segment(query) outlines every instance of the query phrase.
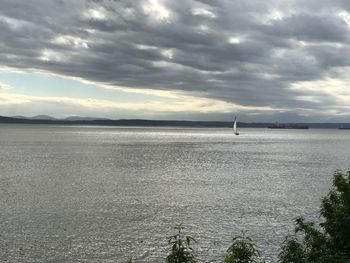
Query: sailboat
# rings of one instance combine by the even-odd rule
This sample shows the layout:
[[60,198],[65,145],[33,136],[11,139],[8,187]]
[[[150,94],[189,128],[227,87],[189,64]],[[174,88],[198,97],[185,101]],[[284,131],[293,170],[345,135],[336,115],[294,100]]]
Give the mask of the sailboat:
[[237,130],[237,124],[236,117],[235,117],[233,125],[233,132],[235,135],[239,135],[238,131]]

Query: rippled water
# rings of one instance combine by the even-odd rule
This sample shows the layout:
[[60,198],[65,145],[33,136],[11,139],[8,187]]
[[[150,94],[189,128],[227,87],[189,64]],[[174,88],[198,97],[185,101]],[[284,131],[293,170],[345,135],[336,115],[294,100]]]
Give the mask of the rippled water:
[[329,189],[333,171],[338,168],[347,168],[350,154],[350,131],[322,129],[299,130],[241,129],[241,136],[233,136],[230,129],[135,128],[28,125],[0,125],[0,192],[1,202],[0,225],[0,262],[126,262],[131,255],[137,262],[163,262],[167,252],[167,237],[174,233],[174,224],[182,222],[186,227],[185,232],[196,238],[195,248],[200,262],[221,262],[231,238],[242,230],[249,230],[268,261],[275,258],[284,235],[293,228],[293,218],[299,214],[316,220],[321,197],[325,195]]

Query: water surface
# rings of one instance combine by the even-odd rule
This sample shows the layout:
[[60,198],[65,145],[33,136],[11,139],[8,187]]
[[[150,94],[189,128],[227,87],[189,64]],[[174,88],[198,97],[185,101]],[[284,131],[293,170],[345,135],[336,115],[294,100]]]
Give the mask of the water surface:
[[347,168],[350,154],[350,131],[318,129],[296,130],[241,129],[239,137],[232,135],[231,129],[147,128],[29,125],[8,125],[0,124],[0,194],[1,200],[0,229],[0,261],[9,262],[125,262],[131,256],[138,262],[163,262],[168,250],[166,238],[174,233],[173,228],[176,223],[184,223],[186,233],[192,235],[198,242],[195,248],[200,262],[221,262],[231,238],[242,230],[249,230],[268,261],[276,257],[283,236],[293,229],[293,220],[298,214],[317,221],[320,198],[328,192],[333,171],[338,168]]

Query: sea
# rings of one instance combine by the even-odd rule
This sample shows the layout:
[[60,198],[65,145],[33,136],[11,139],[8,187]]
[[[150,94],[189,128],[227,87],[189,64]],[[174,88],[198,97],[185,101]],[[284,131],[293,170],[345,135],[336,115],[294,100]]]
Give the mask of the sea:
[[194,237],[193,249],[198,262],[222,262],[226,251],[233,237],[245,231],[254,240],[264,259],[268,262],[276,262],[284,236],[293,233],[295,217],[300,216],[316,222],[322,221],[319,214],[321,198],[327,194],[332,184],[332,175],[336,169],[348,169],[350,158],[350,131],[330,129],[287,130],[267,129],[240,129],[240,136],[234,136],[231,128],[203,128],[125,127],[0,124],[0,262],[126,262],[131,258],[136,262],[164,262],[171,249],[167,239],[176,233],[175,224],[183,224],[182,235]]

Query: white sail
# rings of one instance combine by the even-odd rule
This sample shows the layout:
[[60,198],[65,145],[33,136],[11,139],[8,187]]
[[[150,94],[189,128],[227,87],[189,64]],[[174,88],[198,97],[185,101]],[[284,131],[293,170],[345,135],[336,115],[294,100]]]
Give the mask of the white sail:
[[233,125],[233,132],[235,135],[239,135],[238,131],[237,130],[237,126],[236,117],[235,117]]

